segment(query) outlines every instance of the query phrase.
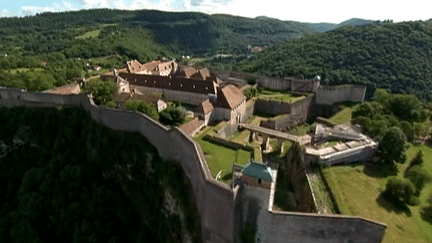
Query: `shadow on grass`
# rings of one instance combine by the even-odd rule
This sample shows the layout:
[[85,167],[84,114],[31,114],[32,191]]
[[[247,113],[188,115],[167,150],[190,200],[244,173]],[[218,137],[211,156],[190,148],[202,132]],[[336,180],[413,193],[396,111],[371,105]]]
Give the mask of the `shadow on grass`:
[[428,205],[430,206],[426,206],[422,208],[421,207],[420,213],[422,220],[426,221],[427,222],[432,225],[432,205]]
[[371,164],[365,164],[363,171],[367,176],[375,178],[385,178],[391,176],[395,176],[398,174],[397,171],[397,167],[395,166],[379,163],[373,163]]
[[224,181],[227,181],[231,179],[232,179],[233,174],[232,173],[228,173],[224,175],[220,178]]
[[376,201],[380,207],[384,208],[388,212],[393,212],[397,214],[400,214],[405,213],[406,216],[411,217],[412,215],[411,211],[405,203],[401,202],[397,203],[389,201],[384,195],[382,192],[377,199],[376,200]]

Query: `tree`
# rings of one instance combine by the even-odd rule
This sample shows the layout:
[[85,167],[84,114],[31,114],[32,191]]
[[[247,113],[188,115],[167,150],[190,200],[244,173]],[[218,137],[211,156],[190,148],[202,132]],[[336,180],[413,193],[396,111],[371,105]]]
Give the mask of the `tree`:
[[407,145],[405,141],[406,139],[404,134],[398,127],[392,127],[386,130],[383,137],[379,143],[378,150],[381,158],[385,162],[390,164],[399,163],[404,163],[406,159],[406,153]]
[[400,203],[400,202],[409,204],[413,204],[415,201],[415,188],[411,181],[407,179],[401,179],[394,177],[391,178],[387,180],[385,191],[383,193],[385,197],[395,203]]
[[424,161],[423,160],[423,154],[422,150],[419,150],[416,155],[414,159],[412,160],[411,161],[408,168],[409,168],[416,165],[421,166],[422,166]]
[[400,123],[400,127],[401,129],[404,133],[407,139],[407,141],[412,142],[414,138],[414,129],[412,125],[407,121],[401,121]]
[[243,92],[244,95],[249,99],[253,97],[257,96],[258,92],[258,91],[255,87],[252,87],[245,89]]
[[92,94],[93,98],[93,99],[97,105],[104,105],[113,100],[114,100],[116,93],[117,95],[118,88],[116,83],[111,81],[105,81],[98,79],[97,79],[88,83],[86,87],[86,90]]
[[186,116],[186,112],[184,108],[183,107],[179,107],[169,106],[167,108],[160,112],[160,122],[164,123],[162,124],[173,125],[177,125],[181,123],[185,120]]
[[397,94],[398,95],[393,95],[386,105],[389,111],[390,110],[394,115],[403,120],[413,121],[417,121],[422,122],[427,118],[427,113],[423,110],[421,106],[422,102],[418,98],[413,95]]
[[354,107],[352,114],[352,117],[355,118],[361,116],[372,118],[380,114],[383,108],[383,107],[380,103],[376,102],[364,102]]
[[150,103],[140,100],[129,100],[125,102],[125,108],[129,110],[132,110],[139,111],[149,116],[155,120],[158,120],[159,118],[159,114],[157,111],[156,106]]
[[421,193],[426,184],[430,183],[432,178],[428,172],[420,166],[418,165],[414,165],[406,170],[404,176],[404,177],[408,179],[412,182],[416,189],[415,195],[419,196]]
[[430,194],[427,200],[428,204],[428,205],[421,208],[420,212],[422,219],[432,224],[432,194]]

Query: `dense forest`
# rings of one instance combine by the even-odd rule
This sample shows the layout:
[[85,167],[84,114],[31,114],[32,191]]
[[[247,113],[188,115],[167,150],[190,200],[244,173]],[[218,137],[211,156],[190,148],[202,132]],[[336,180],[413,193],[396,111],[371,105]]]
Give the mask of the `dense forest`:
[[155,148],[141,135],[110,130],[95,123],[84,111],[74,108],[9,108],[0,107],[0,181],[2,186],[0,192],[3,198],[0,202],[0,242],[158,242],[197,242],[201,240],[199,218],[189,180],[185,177],[179,164],[171,161],[164,161],[158,156]]
[[171,59],[175,58],[180,59],[184,56],[201,55],[213,55],[217,53],[247,53],[249,45],[267,46],[287,39],[296,38],[317,32],[302,22],[284,21],[263,17],[253,19],[224,15],[211,15],[190,12],[176,13],[151,10],[133,11],[100,9],[58,13],[44,13],[22,18],[0,18],[0,86],[11,86],[40,91],[65,84],[77,78],[90,76],[97,73],[93,72],[92,66],[97,64],[102,67],[102,72],[121,66],[127,59],[136,59],[145,62],[160,56]]
[[428,101],[432,101],[432,92],[430,88],[432,80],[432,23],[422,21],[394,23],[390,21],[386,21],[357,26],[346,26],[324,33],[311,35],[300,39],[292,40],[270,47],[259,53],[249,58],[235,58],[214,60],[206,64],[219,69],[230,69],[276,77],[293,76],[308,78],[312,78],[316,75],[321,75],[322,83],[335,85],[348,83],[357,84],[364,84],[369,86],[369,91],[373,91],[376,87],[387,88],[396,93],[411,93]]

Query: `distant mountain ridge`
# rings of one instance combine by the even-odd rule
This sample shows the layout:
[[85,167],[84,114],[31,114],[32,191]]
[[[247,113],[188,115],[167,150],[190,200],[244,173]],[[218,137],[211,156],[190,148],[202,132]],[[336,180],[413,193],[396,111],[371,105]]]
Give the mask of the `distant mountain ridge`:
[[338,24],[330,23],[305,23],[314,29],[319,32],[325,32],[336,29],[343,26],[350,25],[355,26],[359,25],[368,24],[374,22],[373,20],[369,20],[357,18],[353,18],[342,22]]

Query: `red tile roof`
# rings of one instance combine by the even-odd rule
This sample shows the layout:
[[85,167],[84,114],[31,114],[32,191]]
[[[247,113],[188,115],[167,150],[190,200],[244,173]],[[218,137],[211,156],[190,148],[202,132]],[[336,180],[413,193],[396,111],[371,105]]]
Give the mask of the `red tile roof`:
[[198,113],[207,114],[213,110],[213,106],[211,102],[208,100],[203,101],[198,107],[197,110]]
[[246,98],[243,94],[238,88],[233,85],[228,85],[218,91],[217,100],[217,106],[220,107],[229,109],[233,109],[246,99]]
[[194,132],[200,128],[204,126],[205,122],[196,117],[196,118],[189,122],[181,126],[180,129],[184,131],[187,135],[191,135]]
[[122,92],[122,93],[117,94],[116,98],[115,98],[117,102],[122,103],[126,102],[127,100],[131,98],[131,94],[126,92]]

